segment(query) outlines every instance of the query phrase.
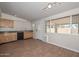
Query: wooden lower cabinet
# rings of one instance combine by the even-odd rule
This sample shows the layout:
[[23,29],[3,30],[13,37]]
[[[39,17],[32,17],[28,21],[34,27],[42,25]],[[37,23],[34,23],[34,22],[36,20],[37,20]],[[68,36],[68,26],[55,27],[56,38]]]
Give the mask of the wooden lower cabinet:
[[24,32],[24,39],[33,38],[33,32]]
[[3,43],[4,43],[17,40],[17,33],[0,33],[0,44]]
[[[2,32],[4,33],[0,33],[0,44],[3,43],[14,41],[16,41],[18,37],[18,35],[17,37],[17,32]],[[23,39],[33,38],[33,32],[24,32],[23,35]],[[20,39],[22,37],[20,36],[19,36]]]

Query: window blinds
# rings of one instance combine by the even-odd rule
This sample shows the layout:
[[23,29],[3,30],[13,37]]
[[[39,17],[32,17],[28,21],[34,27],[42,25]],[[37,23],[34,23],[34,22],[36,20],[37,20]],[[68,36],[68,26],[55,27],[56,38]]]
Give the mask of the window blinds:
[[70,23],[70,17],[68,16],[69,17],[58,18],[60,19],[55,19],[50,21],[51,24],[66,24]]
[[72,18],[72,23],[75,24],[79,24],[79,14],[77,15],[73,15]]

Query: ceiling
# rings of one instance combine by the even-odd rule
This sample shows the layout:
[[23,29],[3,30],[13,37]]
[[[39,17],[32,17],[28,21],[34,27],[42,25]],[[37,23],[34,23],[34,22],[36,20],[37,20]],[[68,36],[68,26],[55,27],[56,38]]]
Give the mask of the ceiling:
[[[2,11],[2,12],[12,15],[16,15],[16,16],[24,19],[31,20],[31,21],[41,19],[52,15],[66,11],[71,9],[79,7],[79,2],[62,2],[61,4],[54,6],[50,9],[43,10],[41,10],[47,6],[48,2],[0,2],[0,7]],[[52,3],[53,3],[53,2],[52,1]]]

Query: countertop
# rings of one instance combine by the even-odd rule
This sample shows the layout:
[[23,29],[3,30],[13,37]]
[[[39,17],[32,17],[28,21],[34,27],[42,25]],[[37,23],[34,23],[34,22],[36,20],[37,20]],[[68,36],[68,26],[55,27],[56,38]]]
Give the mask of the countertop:
[[7,30],[9,31],[0,30],[0,33],[4,33],[15,32],[33,32],[33,30]]

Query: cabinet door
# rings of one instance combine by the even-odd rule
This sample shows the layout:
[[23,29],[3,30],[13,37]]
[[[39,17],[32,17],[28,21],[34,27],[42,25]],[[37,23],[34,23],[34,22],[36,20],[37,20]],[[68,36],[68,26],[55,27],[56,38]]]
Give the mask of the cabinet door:
[[7,39],[7,42],[12,41],[18,40],[17,39],[17,33],[7,33],[7,37],[6,35]]
[[10,25],[8,20],[3,20],[2,22],[2,26],[5,28],[9,28],[9,24]]
[[4,43],[6,39],[6,36],[5,38],[4,33],[1,33],[0,36],[0,43]]
[[17,40],[17,33],[3,33],[1,34],[0,35],[0,43],[4,43],[13,41]]
[[4,24],[4,20],[0,20],[0,28],[3,28],[5,23]]
[[33,32],[24,32],[24,39],[31,38],[33,37]]
[[7,24],[9,28],[13,28],[14,26],[14,21],[12,20],[8,20],[8,24]]
[[3,28],[13,28],[14,26],[14,21],[13,20],[9,20],[5,19],[7,20],[3,19],[0,19],[0,27]]

